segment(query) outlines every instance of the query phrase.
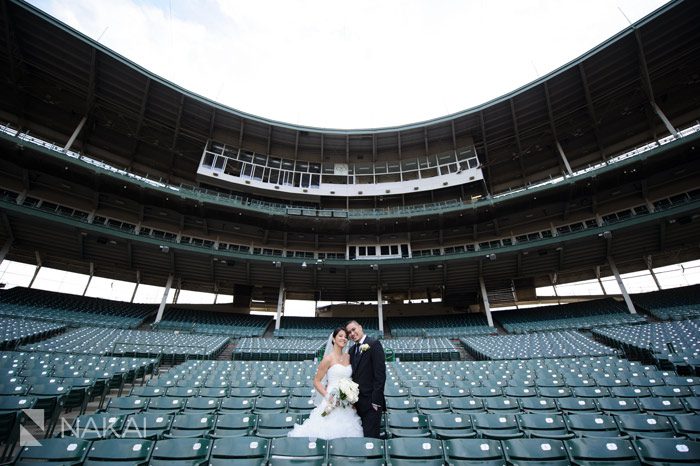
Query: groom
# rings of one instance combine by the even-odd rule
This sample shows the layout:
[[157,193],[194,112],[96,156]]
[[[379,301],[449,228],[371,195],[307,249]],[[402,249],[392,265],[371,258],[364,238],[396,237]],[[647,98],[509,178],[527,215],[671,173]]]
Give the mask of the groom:
[[386,377],[385,354],[380,342],[366,336],[360,324],[353,319],[346,324],[346,332],[349,338],[356,342],[350,350],[350,358],[352,369],[352,380],[359,385],[359,398],[355,406],[362,423],[364,437],[380,438],[380,428],[382,412],[385,408],[384,388]]

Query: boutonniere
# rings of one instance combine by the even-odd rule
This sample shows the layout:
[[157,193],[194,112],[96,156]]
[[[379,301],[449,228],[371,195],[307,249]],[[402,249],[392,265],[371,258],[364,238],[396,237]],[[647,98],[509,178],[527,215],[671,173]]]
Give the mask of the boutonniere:
[[366,343],[360,346],[360,352],[363,353],[369,349],[370,347],[370,345]]

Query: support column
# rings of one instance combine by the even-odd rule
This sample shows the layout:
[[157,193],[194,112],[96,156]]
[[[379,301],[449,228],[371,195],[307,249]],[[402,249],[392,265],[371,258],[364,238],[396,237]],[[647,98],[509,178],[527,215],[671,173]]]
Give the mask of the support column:
[[603,295],[607,297],[607,293],[605,288],[603,284],[601,279],[600,266],[596,266],[595,270],[596,276],[597,279]]
[[550,275],[550,282],[553,288],[554,294],[557,299],[557,303],[561,306],[561,300],[559,296],[556,288],[557,280],[558,278],[556,273],[552,275]]
[[4,261],[9,251],[12,244],[13,240],[12,238],[8,238],[0,251],[0,264]]
[[87,120],[87,116],[84,116],[81,120],[68,141],[64,147],[64,150],[69,150],[82,129]]
[[653,270],[652,263],[652,259],[651,255],[647,255],[646,257],[645,255],[645,262],[650,274],[654,281],[659,291],[663,289],[662,288]]
[[136,272],[136,284],[131,298],[130,303],[133,303],[139,286],[140,284],[140,272],[138,269]]
[[383,304],[382,291],[381,287],[377,287],[377,299],[378,319],[379,331],[382,336],[384,334],[383,313]]
[[156,317],[154,323],[159,323],[162,319],[163,313],[172,284],[174,277],[172,273],[168,277],[165,288],[161,303],[160,303]]
[[177,304],[182,285],[182,281],[181,278],[178,278],[176,289],[174,296],[173,303],[176,304]]
[[90,261],[89,277],[83,292],[81,296],[86,296],[86,294],[92,279],[94,275],[94,263]]
[[484,281],[482,276],[479,276],[479,282],[481,291],[482,299],[486,315],[489,327],[494,327],[494,325],[487,293]]
[[38,251],[35,251],[36,261],[37,259],[37,265],[32,278],[28,286],[28,288],[32,288],[32,286],[39,272],[42,267],[42,263],[40,255]]
[[282,314],[283,314],[285,299],[286,291],[284,286],[284,282],[280,282],[277,307],[276,316],[275,327],[275,331],[280,329]]
[[560,156],[563,162],[567,172],[569,176],[573,175],[573,172],[570,165],[568,160],[559,142],[560,141],[556,141],[556,146]]
[[636,310],[628,294],[618,270],[614,261],[612,257],[608,257],[608,263],[616,279],[628,308],[629,312],[632,314],[637,314]]
[[679,138],[679,134],[662,111],[655,102],[652,102],[653,109],[657,115],[662,121],[666,127],[666,128],[675,138]]

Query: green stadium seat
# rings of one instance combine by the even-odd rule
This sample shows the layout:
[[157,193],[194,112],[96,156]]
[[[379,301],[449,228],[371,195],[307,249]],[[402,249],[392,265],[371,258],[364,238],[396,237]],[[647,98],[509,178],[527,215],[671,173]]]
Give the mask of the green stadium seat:
[[257,420],[256,415],[249,413],[232,413],[230,414],[220,414],[216,419],[213,432],[211,432],[210,437],[215,438],[226,438],[252,436],[255,431]]
[[259,396],[261,392],[260,388],[254,387],[232,387],[229,391],[229,397],[250,398],[255,398]]
[[153,441],[140,439],[108,439],[93,442],[89,450],[83,466],[144,466],[148,464],[154,445]]
[[675,433],[672,425],[669,419],[664,416],[658,416],[646,414],[621,414],[616,416],[616,420],[618,424],[621,433],[627,435],[632,439],[651,438],[668,438],[675,437]]
[[680,414],[681,415],[673,415],[668,417],[676,433],[686,437],[694,441],[700,440],[700,416]]
[[440,413],[445,413],[450,411],[449,402],[446,400],[439,397],[433,398],[421,398],[417,399],[417,407],[419,412],[423,414]]
[[459,398],[470,397],[471,393],[470,389],[462,387],[443,387],[440,390],[441,397],[449,399],[452,398]]
[[519,429],[516,418],[513,414],[476,413],[471,415],[472,423],[479,436],[489,439],[500,440],[519,438],[525,435]]
[[256,400],[254,410],[253,410],[256,414],[267,413],[284,413],[287,409],[287,398],[277,398],[261,397]]
[[700,414],[700,397],[695,396],[693,397],[688,397],[682,398],[682,402],[685,406],[688,412],[696,414]]
[[575,438],[577,439],[566,440],[564,443],[573,464],[584,466],[639,466],[639,459],[631,441],[625,439],[613,438]]
[[393,397],[401,398],[405,398],[409,396],[411,392],[407,388],[401,387],[390,386],[386,386],[384,389],[384,397],[389,398],[395,398]]
[[563,466],[569,466],[570,462],[568,456],[564,443],[560,440],[544,439],[509,439],[502,442],[504,452],[506,459],[510,464],[519,465],[540,465]]
[[210,434],[214,427],[215,415],[195,413],[193,414],[180,414],[175,416],[169,430],[164,434],[164,438],[186,438],[203,437]]
[[328,465],[351,465],[356,464],[366,466],[383,466],[385,461],[385,445],[383,440],[371,438],[341,438],[328,441]]
[[219,409],[222,400],[219,398],[199,397],[189,398],[185,407],[184,414],[194,413],[216,413]]
[[303,413],[309,414],[315,407],[313,400],[309,397],[299,397],[291,396],[288,400],[288,412]]
[[685,386],[655,386],[650,388],[651,396],[664,398],[683,397],[692,397],[693,393],[691,387]]
[[674,398],[664,398],[654,397],[652,398],[643,398],[637,401],[640,407],[644,412],[651,414],[662,415],[682,414],[686,412],[685,406],[680,399]]
[[414,399],[410,398],[405,398],[391,397],[386,399],[386,408],[387,412],[396,412],[394,411],[415,412],[416,410],[416,403]]
[[142,386],[138,387],[133,387],[128,396],[132,396],[144,398],[150,398],[166,396],[165,395],[168,389],[168,388],[157,386]]
[[97,414],[78,416],[73,422],[69,430],[63,432],[63,435],[71,435],[78,438],[89,440],[109,439],[120,435],[125,425],[127,414],[101,413]]
[[589,398],[596,399],[600,398],[611,397],[608,389],[604,387],[575,387],[571,389],[574,397]]
[[326,464],[327,442],[321,439],[314,439],[298,437],[286,438],[272,438],[269,454],[269,460],[271,465],[298,465],[321,466]]
[[107,412],[116,413],[125,413],[129,414],[143,411],[148,407],[149,398],[136,397],[129,396],[127,397],[110,398],[105,409]]
[[88,453],[92,441],[69,437],[64,438],[50,438],[42,439],[39,446],[24,446],[19,452],[17,458],[13,464],[17,466],[26,466],[42,464],[52,464],[64,466],[78,466],[82,465]]
[[490,413],[516,413],[520,412],[520,407],[517,401],[517,399],[499,396],[497,397],[488,397],[483,400],[486,411]]
[[387,434],[391,437],[428,437],[430,433],[428,421],[426,415],[415,413],[390,412],[387,416],[386,429]]
[[573,438],[575,435],[569,432],[561,415],[551,414],[520,414],[515,416],[521,431],[528,437],[533,438],[546,438],[563,440]]
[[431,434],[434,438],[441,439],[471,438],[476,436],[476,432],[473,427],[470,416],[466,415],[451,413],[431,413],[428,417],[429,427]]
[[449,399],[450,407],[453,412],[463,414],[481,413],[485,412],[484,404],[482,399],[468,397],[470,398],[463,398]]
[[503,466],[506,462],[500,442],[496,440],[484,439],[450,439],[443,442],[446,462],[448,465],[461,466]]
[[612,397],[621,398],[644,398],[652,396],[652,395],[648,387],[627,386],[611,387],[610,392]]
[[158,440],[162,438],[164,433],[169,429],[174,416],[154,413],[138,413],[129,415],[125,423],[121,436],[123,438]]
[[212,440],[205,438],[178,438],[157,441],[153,450],[149,466],[206,466],[208,461]]
[[525,397],[517,400],[521,410],[526,413],[555,413],[559,411],[557,404],[554,399],[550,398],[536,397]]
[[653,466],[686,465],[695,465],[700,464],[700,442],[684,439],[640,439],[633,442],[635,448],[644,465]]
[[639,413],[640,411],[635,399],[633,398],[601,398],[596,400],[596,402],[600,411],[606,414],[626,414]]
[[255,406],[256,398],[238,398],[231,397],[222,399],[219,408],[219,414],[238,413],[244,413],[246,412],[251,413]]
[[569,414],[564,416],[564,420],[569,431],[573,433],[578,437],[626,437],[626,435],[620,433],[619,428],[613,416],[600,414]]
[[270,440],[263,438],[251,436],[242,436],[234,438],[230,437],[222,438],[215,440],[212,447],[209,462],[209,466],[226,466],[230,465],[245,466],[262,466],[266,465],[268,460]]
[[147,412],[163,414],[177,414],[185,408],[187,402],[187,398],[181,398],[162,397],[158,398],[151,398],[148,404]]
[[559,408],[562,413],[569,413],[573,414],[578,413],[599,413],[599,408],[593,399],[573,397],[558,398],[556,402]]
[[286,437],[287,433],[293,428],[296,423],[301,423],[301,416],[294,413],[264,413],[259,415],[255,435],[264,438],[271,438]]
[[387,466],[410,466],[414,465],[429,466],[442,466],[444,461],[442,441],[429,438],[393,438],[386,441],[386,446]]

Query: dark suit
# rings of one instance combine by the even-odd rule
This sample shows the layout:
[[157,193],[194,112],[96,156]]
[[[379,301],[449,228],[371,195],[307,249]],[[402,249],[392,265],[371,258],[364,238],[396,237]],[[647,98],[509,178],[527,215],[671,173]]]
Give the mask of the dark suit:
[[[384,388],[386,377],[385,355],[381,343],[366,336],[364,344],[369,344],[369,348],[365,352],[355,353],[357,344],[350,349],[350,359],[353,371],[352,378],[359,386],[359,394],[358,401],[355,405],[357,412],[361,419],[365,437],[379,438],[380,434],[381,415],[385,408]],[[375,410],[371,404],[379,405],[379,409]]]

